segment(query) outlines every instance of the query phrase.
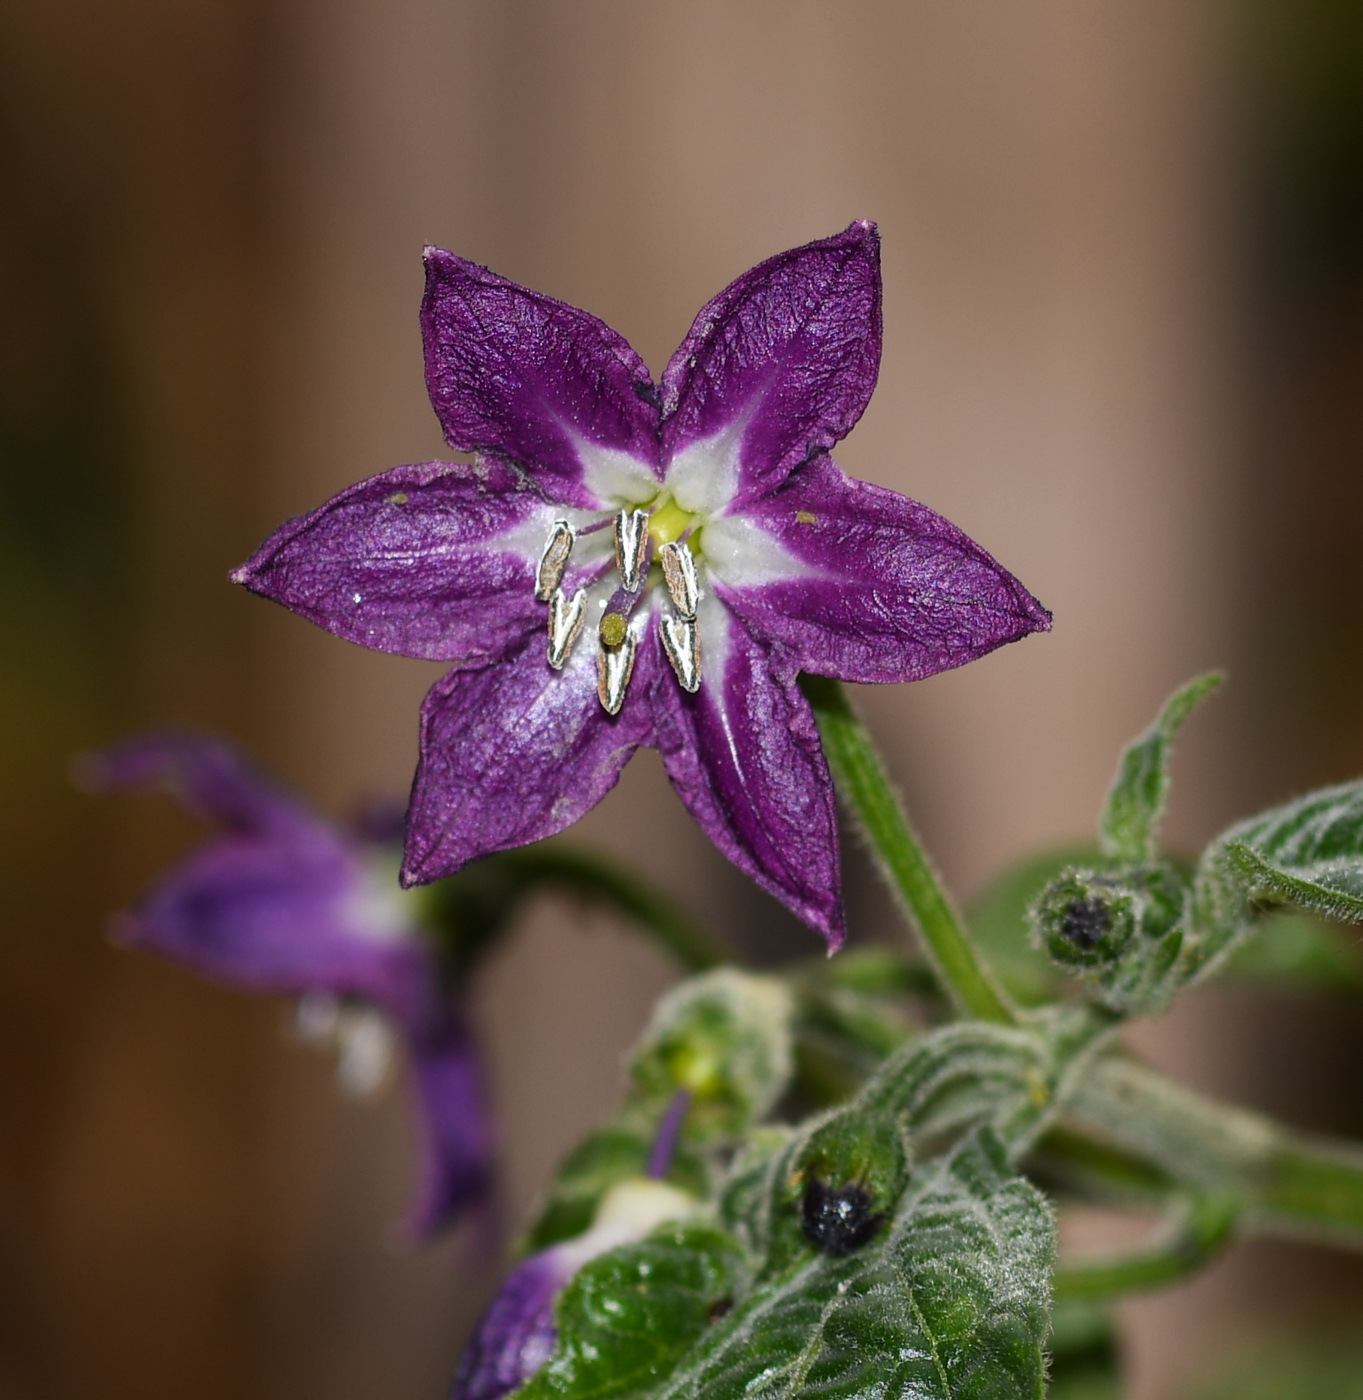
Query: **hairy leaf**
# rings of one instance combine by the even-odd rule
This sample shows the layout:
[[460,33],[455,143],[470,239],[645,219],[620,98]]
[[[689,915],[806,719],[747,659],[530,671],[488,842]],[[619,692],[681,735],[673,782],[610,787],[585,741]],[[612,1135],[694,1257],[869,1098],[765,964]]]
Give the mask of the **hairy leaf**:
[[1002,1143],[984,1128],[943,1157],[925,1163],[910,1176],[887,1228],[863,1248],[837,1255],[806,1244],[777,1271],[768,1270],[747,1288],[741,1251],[729,1237],[714,1231],[675,1229],[587,1264],[558,1303],[559,1346],[550,1362],[520,1393],[527,1400],[582,1400],[629,1395],[664,1400],[773,1400],[816,1395],[822,1400],[890,1395],[930,1400],[1037,1400],[1044,1394],[1043,1344],[1048,1327],[1050,1270],[1056,1249],[1052,1214],[1040,1193],[1010,1170]]
[[1234,826],[1220,836],[1201,857],[1195,887],[1193,939],[1188,951],[1189,972],[1204,974],[1225,957],[1244,933],[1269,910],[1284,903],[1347,922],[1363,921],[1363,780],[1313,792]]
[[1166,702],[1155,722],[1125,750],[1100,818],[1099,839],[1103,854],[1115,860],[1137,864],[1157,857],[1157,834],[1168,796],[1172,748],[1179,729],[1199,703],[1224,683],[1224,673],[1210,671],[1191,680],[1174,693]]

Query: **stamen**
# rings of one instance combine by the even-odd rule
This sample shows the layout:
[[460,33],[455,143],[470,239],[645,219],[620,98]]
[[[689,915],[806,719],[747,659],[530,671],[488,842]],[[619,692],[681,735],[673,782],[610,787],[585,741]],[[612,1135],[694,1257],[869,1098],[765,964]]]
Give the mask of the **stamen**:
[[555,670],[561,669],[566,663],[572,647],[582,628],[585,618],[587,594],[585,589],[578,589],[570,600],[562,589],[557,588],[550,601],[548,663]]
[[574,542],[574,533],[568,521],[560,519],[554,523],[537,569],[535,596],[539,602],[550,602],[555,592],[560,586]]
[[647,529],[648,517],[644,511],[622,509],[614,518],[614,530],[616,562],[624,588],[632,593],[640,586],[648,537]]
[[698,692],[701,682],[701,665],[699,633],[696,620],[665,614],[660,621],[660,632],[664,647],[680,685],[689,693]]
[[597,654],[598,696],[602,706],[610,716],[618,714],[623,705],[633,668],[637,649],[637,639],[633,632],[627,631],[621,645],[615,649],[602,648]]
[[658,553],[669,593],[676,608],[681,617],[688,620],[694,619],[699,598],[698,576],[693,556],[687,544],[681,541],[665,543]]

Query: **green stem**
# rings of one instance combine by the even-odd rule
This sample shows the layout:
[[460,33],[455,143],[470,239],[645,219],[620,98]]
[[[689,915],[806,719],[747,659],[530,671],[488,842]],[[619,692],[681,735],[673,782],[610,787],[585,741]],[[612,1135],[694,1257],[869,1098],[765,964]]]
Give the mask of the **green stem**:
[[544,889],[565,892],[583,901],[614,909],[636,925],[687,972],[699,972],[731,959],[728,949],[718,937],[692,919],[668,892],[660,890],[615,863],[565,845],[541,844],[491,855],[450,877],[413,893],[419,899],[423,919],[440,937],[451,977],[465,977],[507,925],[526,898]]
[[1259,1114],[1215,1102],[1175,1084],[1133,1059],[1116,1054],[1100,1058],[1089,1068],[1067,1107],[1076,1117],[1095,1126],[1122,1147],[1155,1164],[1189,1187],[1232,1192],[1245,1213],[1245,1227],[1252,1233],[1319,1237],[1344,1248],[1363,1249],[1363,1147],[1292,1131]]
[[1059,1266],[1054,1274],[1053,1289],[1056,1302],[1081,1299],[1093,1301],[1161,1288],[1187,1278],[1215,1259],[1232,1240],[1239,1209],[1238,1201],[1221,1194],[1209,1193],[1189,1197],[1183,1210],[1163,1236],[1148,1248],[1131,1253]]
[[801,676],[801,686],[812,705],[827,756],[841,796],[855,816],[886,881],[918,933],[942,983],[960,1011],[982,1021],[1015,1025],[1018,1016],[980,959],[918,839],[867,732],[838,682],[815,676]]
[[672,896],[611,861],[568,847],[538,845],[504,853],[499,858],[518,880],[523,881],[526,892],[535,885],[553,887],[588,901],[614,908],[635,923],[684,968],[691,972],[703,971],[731,959],[731,953],[717,935],[692,919]]

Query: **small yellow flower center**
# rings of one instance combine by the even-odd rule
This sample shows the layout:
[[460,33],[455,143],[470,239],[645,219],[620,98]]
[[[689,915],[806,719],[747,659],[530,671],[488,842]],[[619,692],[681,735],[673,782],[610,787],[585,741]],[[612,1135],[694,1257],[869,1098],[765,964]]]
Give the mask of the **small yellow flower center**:
[[648,517],[648,534],[653,540],[655,549],[679,539],[695,524],[695,517],[681,508],[669,495]]

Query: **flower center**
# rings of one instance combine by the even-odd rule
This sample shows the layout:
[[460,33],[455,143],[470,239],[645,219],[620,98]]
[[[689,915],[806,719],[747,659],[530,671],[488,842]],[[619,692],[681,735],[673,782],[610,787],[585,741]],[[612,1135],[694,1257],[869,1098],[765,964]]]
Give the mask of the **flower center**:
[[[616,572],[621,585],[599,601],[597,672],[599,701],[608,714],[617,714],[624,703],[642,629],[630,620],[657,577],[650,565],[656,561],[673,607],[659,618],[660,637],[679,684],[692,694],[699,689],[701,678],[697,610],[701,590],[694,552],[699,541],[696,515],[685,511],[668,495],[657,498],[651,511],[624,508],[612,520]],[[570,522],[560,518],[552,526],[536,571],[535,597],[549,606],[547,659],[552,669],[563,670],[586,621],[588,590],[582,586],[570,597],[561,586],[576,537]]]
[[696,517],[682,509],[669,495],[653,510],[648,519],[648,534],[656,549],[679,540],[695,525]]

